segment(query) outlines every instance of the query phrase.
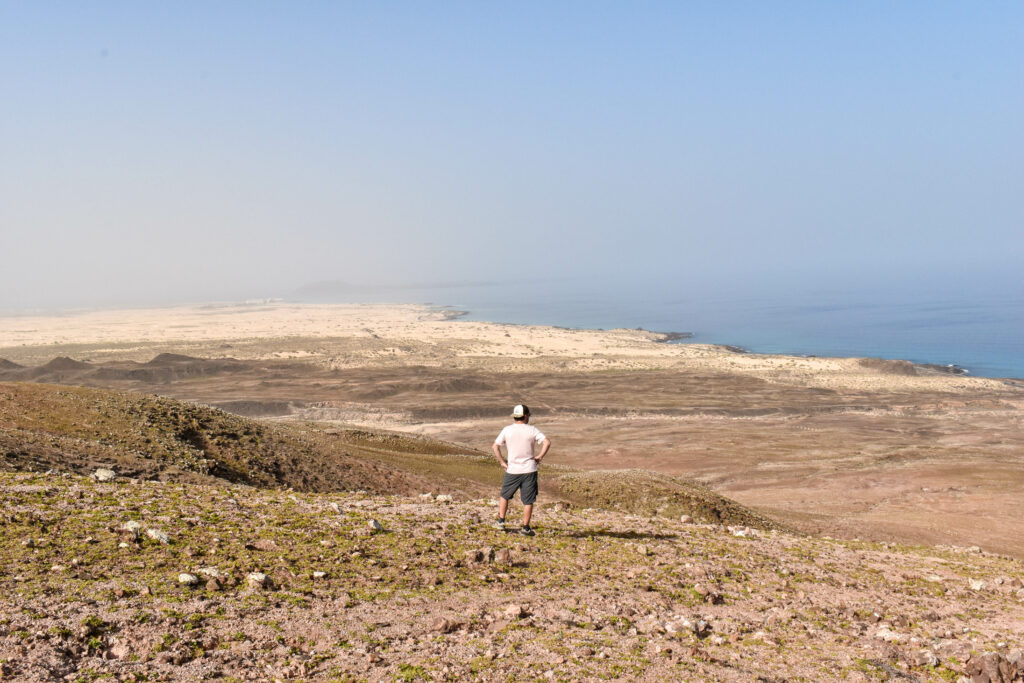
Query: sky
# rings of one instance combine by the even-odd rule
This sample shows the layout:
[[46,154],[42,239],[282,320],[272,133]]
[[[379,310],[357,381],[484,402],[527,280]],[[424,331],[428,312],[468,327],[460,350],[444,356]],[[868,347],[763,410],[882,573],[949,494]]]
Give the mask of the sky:
[[775,282],[903,280],[1020,282],[1024,243],[1024,4],[1018,2],[434,2],[0,2],[0,310],[286,297],[310,283],[338,280],[359,285],[561,281],[597,287],[618,283],[729,282],[740,289]]

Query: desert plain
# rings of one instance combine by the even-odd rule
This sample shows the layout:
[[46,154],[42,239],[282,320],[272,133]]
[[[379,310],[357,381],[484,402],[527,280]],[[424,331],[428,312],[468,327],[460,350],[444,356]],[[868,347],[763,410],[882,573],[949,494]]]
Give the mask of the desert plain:
[[[1024,382],[955,375],[894,360],[758,355],[714,345],[663,342],[665,334],[642,330],[581,330],[468,321],[449,308],[413,305],[320,305],[271,302],[70,313],[58,316],[19,316],[0,319],[0,357],[10,362],[1,379],[65,383],[157,394],[219,407],[234,413],[273,420],[335,422],[426,435],[485,452],[515,403],[528,403],[538,426],[554,441],[550,462],[593,470],[643,469],[690,478],[799,531],[845,538],[971,546],[1024,558]],[[140,373],[136,367],[164,352],[217,362],[183,374]],[[51,363],[56,358],[71,358],[75,364]]]

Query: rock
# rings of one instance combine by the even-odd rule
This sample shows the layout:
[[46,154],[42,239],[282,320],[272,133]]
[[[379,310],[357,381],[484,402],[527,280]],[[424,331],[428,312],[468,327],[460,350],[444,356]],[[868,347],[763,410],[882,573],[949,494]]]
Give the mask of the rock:
[[527,613],[526,609],[522,605],[516,604],[510,604],[502,611],[505,617],[513,619],[519,619],[525,617]]
[[213,592],[220,591],[222,587],[221,583],[215,578],[210,577],[207,581],[205,585],[206,590]]
[[922,649],[915,655],[913,662],[915,666],[929,666],[934,667],[939,665],[940,659],[932,652],[930,650]]
[[445,633],[450,633],[458,629],[460,625],[456,622],[448,619],[439,617],[431,622],[430,626],[430,630],[434,632]]
[[428,492],[429,493],[425,493],[419,494],[419,498],[422,500],[427,501],[432,501],[434,498],[433,494]]
[[986,588],[986,584],[983,580],[979,580],[971,579],[969,582],[969,586],[971,590],[978,591],[984,590]]
[[247,575],[247,581],[251,587],[259,589],[265,589],[270,588],[271,584],[270,578],[267,574],[260,572],[253,572]]
[[112,646],[108,652],[112,658],[120,660],[129,657],[131,654],[131,648],[125,643],[119,642]]
[[690,524],[694,521],[691,515],[682,515],[680,518],[680,522],[684,524]]
[[501,549],[495,553],[495,557],[494,561],[499,564],[508,565],[512,565],[512,557],[510,551],[507,549]]
[[368,527],[374,532],[381,532],[385,529],[377,519],[373,519],[368,522]]
[[1011,661],[1009,657],[993,652],[981,654],[971,654],[965,665],[965,673],[975,681],[989,681],[993,683],[1007,683],[1018,680],[1024,672],[1021,667],[1019,658],[1015,661]]
[[32,548],[36,547],[36,543],[34,539],[30,538],[29,538],[22,542],[23,546],[27,548]]
[[443,494],[436,496],[435,501],[441,503],[453,503],[453,496],[446,494]]
[[885,641],[885,642],[896,643],[900,642],[904,639],[902,635],[891,630],[887,626],[882,626],[874,633],[874,638]]
[[217,568],[215,567],[203,567],[199,569],[198,568],[197,573],[212,578],[220,580],[226,578],[226,574]]
[[153,540],[162,544],[170,544],[171,540],[169,535],[161,530],[153,528],[146,529],[146,535]]
[[251,544],[252,549],[263,551],[272,551],[278,548],[277,543],[270,539],[259,539]]
[[343,514],[343,510],[337,502],[331,502],[327,505],[329,505],[330,509],[339,514]]
[[663,627],[666,632],[673,634],[688,632],[693,628],[693,624],[688,619],[680,619],[666,622]]
[[318,570],[313,572],[312,576],[314,580],[318,580],[323,579],[327,577],[327,572]]
[[651,555],[650,549],[645,545],[641,544],[636,546],[636,549],[639,554],[643,556],[647,556]]
[[178,583],[183,585],[190,586],[194,586],[199,585],[200,581],[199,577],[193,574],[189,573],[180,573],[177,578]]
[[137,538],[141,535],[142,526],[139,522],[133,520],[126,522],[122,526],[122,530],[129,533],[132,538]]
[[486,547],[480,550],[483,557],[483,561],[485,561],[489,563],[493,563],[495,559],[495,550],[490,547]]
[[114,480],[117,476],[115,471],[105,468],[98,468],[91,476],[96,482],[109,482]]
[[709,623],[702,619],[696,622],[693,626],[693,631],[699,638],[703,638],[710,634],[711,630],[711,627]]

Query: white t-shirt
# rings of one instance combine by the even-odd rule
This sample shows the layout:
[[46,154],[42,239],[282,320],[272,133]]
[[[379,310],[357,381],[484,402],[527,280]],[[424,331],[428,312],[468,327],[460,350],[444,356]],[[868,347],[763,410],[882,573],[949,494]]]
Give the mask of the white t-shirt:
[[503,428],[494,443],[499,446],[504,445],[507,449],[507,474],[523,474],[537,471],[538,467],[534,458],[535,446],[542,443],[547,438],[535,427],[525,423],[514,423]]

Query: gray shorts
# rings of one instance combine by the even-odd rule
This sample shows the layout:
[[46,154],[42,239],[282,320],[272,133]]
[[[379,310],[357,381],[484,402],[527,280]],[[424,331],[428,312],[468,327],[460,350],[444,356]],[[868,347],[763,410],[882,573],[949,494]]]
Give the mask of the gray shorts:
[[513,474],[505,473],[502,485],[501,494],[501,498],[508,500],[512,500],[519,489],[522,503],[525,505],[531,505],[535,502],[538,492],[538,480],[537,471],[521,474]]

